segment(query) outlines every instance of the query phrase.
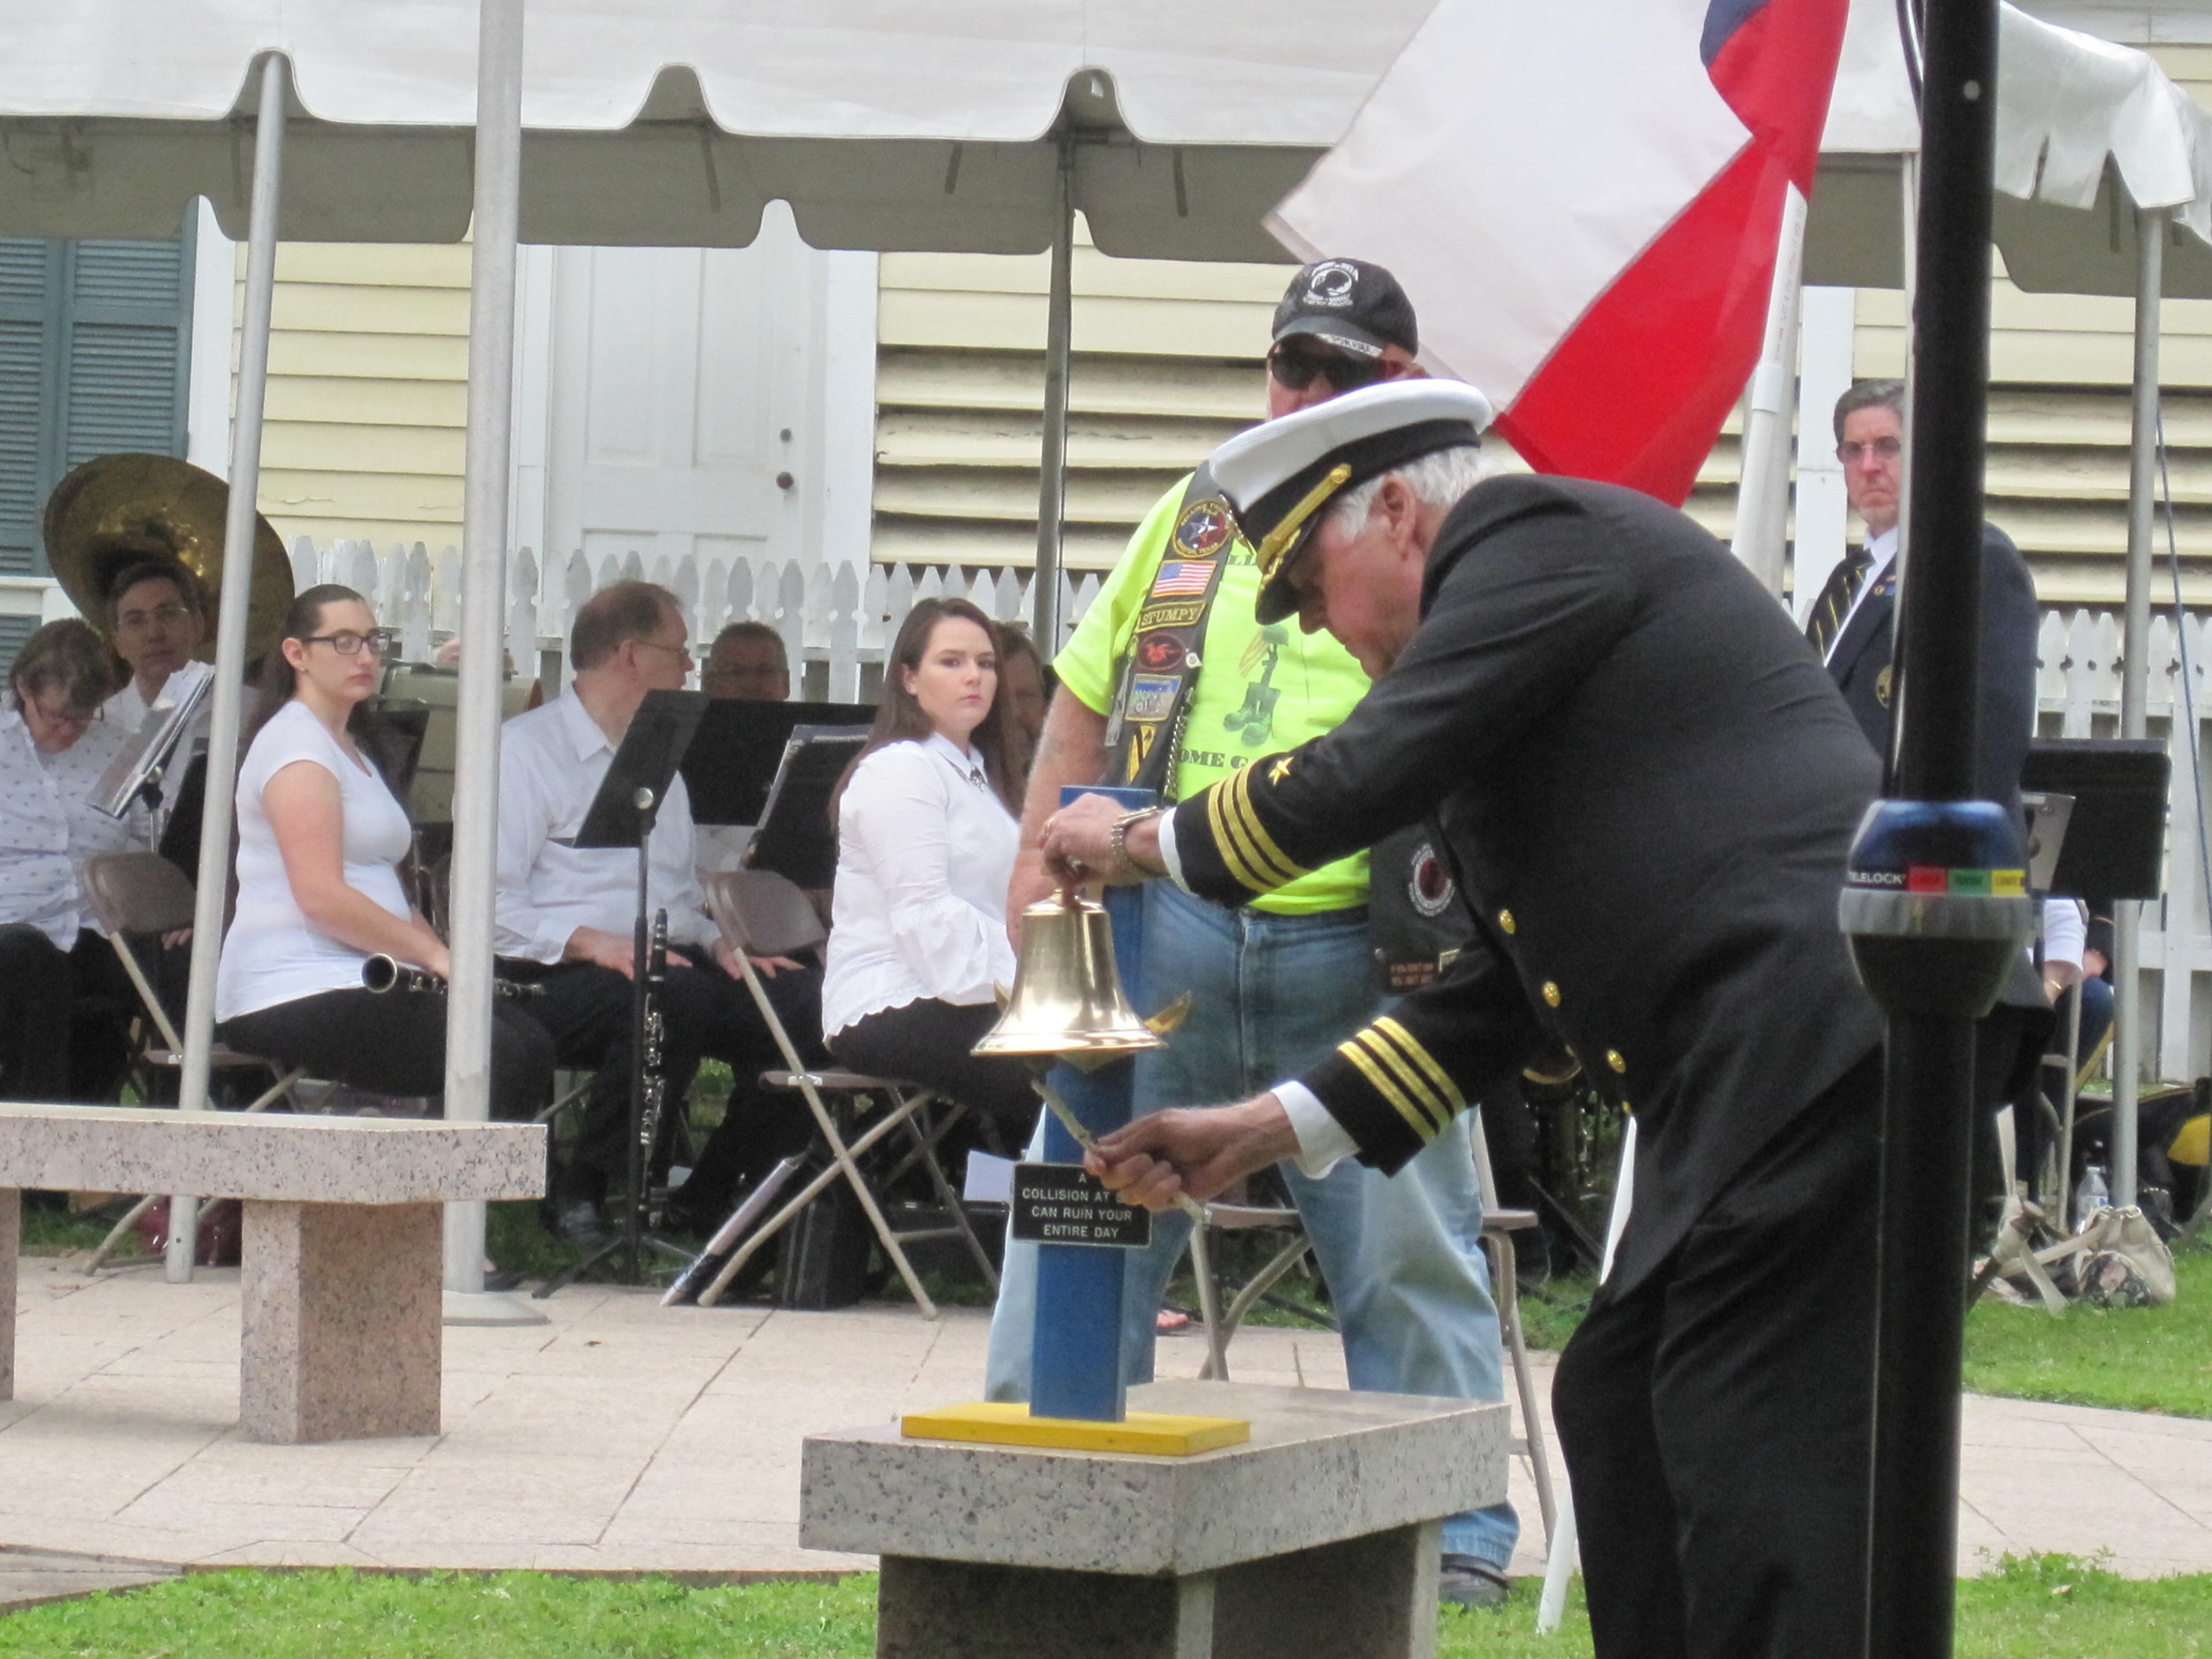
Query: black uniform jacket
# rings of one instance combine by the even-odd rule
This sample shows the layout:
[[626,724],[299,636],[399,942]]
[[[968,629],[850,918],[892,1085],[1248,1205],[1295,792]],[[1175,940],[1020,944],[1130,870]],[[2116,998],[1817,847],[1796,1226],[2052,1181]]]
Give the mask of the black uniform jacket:
[[[1978,796],[2019,810],[2020,781],[2035,725],[2039,616],[2032,574],[2015,545],[2001,529],[1984,525],[1981,626],[1978,668],[1978,741],[1976,779]],[[1897,568],[1893,562],[1858,605],[1828,657],[1828,667],[1866,737],[1886,767],[1892,757],[1897,676],[1894,669]],[[2023,951],[2001,995],[2001,1002],[2030,1010],[2039,1017],[2030,1045],[2039,1053],[2040,1026],[2049,1010],[2037,972]],[[1992,1079],[1993,1098],[2009,1098],[2012,1079]]]
[[[2032,575],[2011,540],[1994,526],[1984,526],[1981,618],[1978,666],[1977,784],[1979,797],[2015,806],[2035,721],[2039,615]],[[1894,654],[1897,569],[1893,562],[1858,605],[1828,657],[1828,667],[1868,741],[1886,763],[1891,755],[1895,708]]]
[[1879,780],[1877,763],[1823,665],[1774,600],[1725,549],[1682,515],[1634,491],[1583,481],[1519,477],[1488,480],[1466,495],[1444,521],[1427,563],[1418,634],[1342,726],[1291,753],[1263,758],[1177,808],[1172,831],[1183,879],[1203,897],[1235,904],[1431,813],[1484,932],[1438,983],[1401,1001],[1303,1079],[1354,1136],[1363,1161],[1392,1171],[1522,1060],[1543,1033],[1571,1046],[1596,1085],[1634,1111],[1640,1129],[1633,1217],[1614,1271],[1622,1291],[1659,1262],[1720,1188],[1765,1141],[1880,1041],[1880,1019],[1853,977],[1836,918],[1847,846]]

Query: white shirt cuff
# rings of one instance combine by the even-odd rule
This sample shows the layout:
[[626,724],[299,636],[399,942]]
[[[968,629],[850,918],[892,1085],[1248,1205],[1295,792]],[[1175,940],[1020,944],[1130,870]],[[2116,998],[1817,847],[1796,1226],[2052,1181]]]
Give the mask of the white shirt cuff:
[[1298,1144],[1296,1161],[1302,1173],[1310,1179],[1322,1179],[1345,1157],[1355,1156],[1359,1148],[1350,1134],[1310,1090],[1299,1082],[1279,1083],[1272,1091],[1286,1115]]
[[1171,807],[1162,811],[1156,820],[1158,850],[1167,875],[1179,887],[1187,891],[1190,890],[1182,872],[1174,834],[1175,810]]

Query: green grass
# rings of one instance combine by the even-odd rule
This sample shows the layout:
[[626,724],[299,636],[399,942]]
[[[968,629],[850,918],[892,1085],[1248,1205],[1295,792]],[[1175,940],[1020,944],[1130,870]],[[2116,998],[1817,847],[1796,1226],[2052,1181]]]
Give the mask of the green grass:
[[[21,1253],[27,1256],[57,1256],[73,1251],[89,1251],[97,1248],[113,1225],[115,1216],[103,1210],[81,1213],[36,1205],[26,1201],[22,1213]],[[119,1251],[119,1258],[136,1255],[135,1241],[128,1241]]]
[[1982,1301],[1968,1317],[1964,1381],[1972,1391],[2014,1397],[2212,1418],[2212,1252],[2185,1248],[2176,1259],[2178,1294],[2176,1302],[2162,1308],[2106,1310],[2078,1304],[2054,1320],[2037,1304],[2022,1307]]
[[[149,1588],[36,1608],[0,1618],[0,1655],[33,1659],[860,1659],[873,1652],[875,1578],[859,1573],[833,1584],[782,1582],[695,1588],[665,1578],[591,1579],[521,1573],[388,1577],[334,1571],[198,1573]],[[2077,1659],[2179,1659],[2212,1654],[2212,1575],[2133,1582],[2069,1557],[2006,1558],[1991,1575],[1959,1586],[1959,1659],[2012,1659],[2032,1652]],[[1440,1620],[1439,1659],[1586,1659],[1592,1647],[1578,1586],[1561,1633],[1535,1635],[1536,1584],[1525,1581],[1502,1611],[1444,1609]]]

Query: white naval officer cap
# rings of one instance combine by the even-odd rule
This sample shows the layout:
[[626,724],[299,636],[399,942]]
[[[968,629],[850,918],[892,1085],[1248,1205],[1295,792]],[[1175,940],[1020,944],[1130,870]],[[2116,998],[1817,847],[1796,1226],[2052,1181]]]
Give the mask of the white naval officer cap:
[[1244,538],[1256,549],[1262,585],[1256,609],[1262,624],[1282,620],[1297,609],[1288,577],[1328,502],[1338,494],[1437,449],[1475,445],[1494,412],[1489,400],[1471,385],[1417,378],[1363,388],[1250,428],[1219,446],[1209,461],[1213,481],[1231,503]]

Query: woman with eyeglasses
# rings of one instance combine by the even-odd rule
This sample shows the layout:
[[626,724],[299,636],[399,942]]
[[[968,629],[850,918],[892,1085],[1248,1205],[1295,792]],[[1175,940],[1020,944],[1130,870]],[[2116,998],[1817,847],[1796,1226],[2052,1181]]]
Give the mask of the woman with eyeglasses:
[[[407,813],[356,741],[357,716],[377,689],[392,639],[358,592],[325,584],[298,595],[263,671],[256,725],[237,779],[237,904],[222,953],[216,997],[219,1035],[234,1047],[365,1091],[399,1096],[433,1096],[444,1089],[446,1004],[442,997],[365,989],[362,975],[368,956],[385,954],[442,979],[449,973],[448,949],[405,896],[396,867],[411,848]],[[552,1041],[529,1016],[503,1002],[494,1007],[491,1079],[493,1116],[528,1118],[550,1093]]]
[[[151,826],[143,805],[134,802],[120,820],[99,811],[89,797],[128,733],[100,718],[101,704],[114,688],[110,656],[99,636],[81,620],[66,619],[42,626],[27,639],[11,670],[6,703],[0,710],[0,1097],[14,1100],[96,1102],[114,1099],[127,1067],[127,1015],[138,1000],[124,969],[93,920],[80,886],[78,868],[88,857],[148,848]],[[93,1018],[87,1003],[109,1010]]]

